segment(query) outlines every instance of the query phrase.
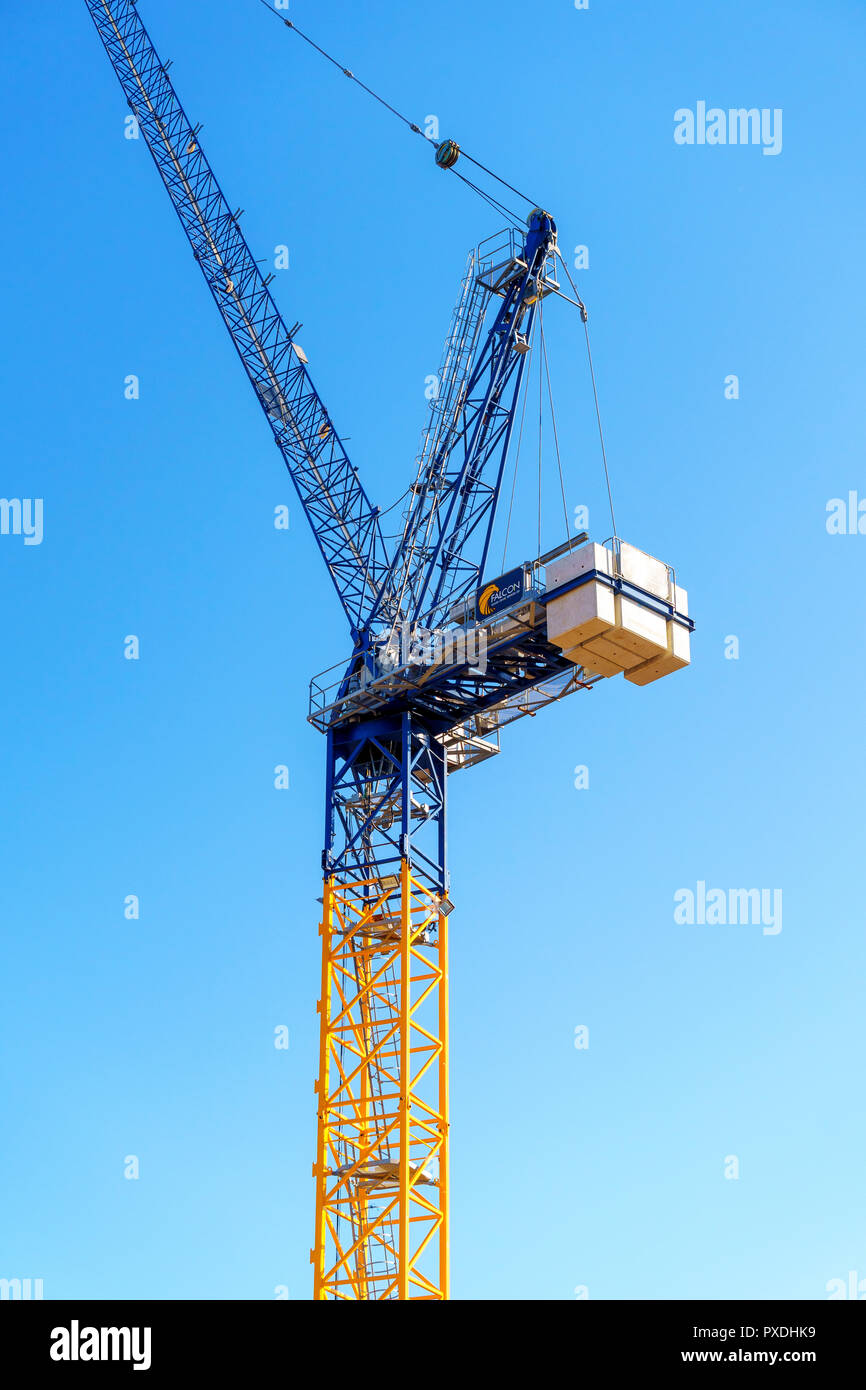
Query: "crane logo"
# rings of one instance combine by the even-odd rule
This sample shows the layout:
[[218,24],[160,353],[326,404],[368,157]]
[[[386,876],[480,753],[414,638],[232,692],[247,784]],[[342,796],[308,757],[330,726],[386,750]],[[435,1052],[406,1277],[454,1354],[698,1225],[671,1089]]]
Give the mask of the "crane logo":
[[492,606],[494,597],[498,592],[498,588],[496,584],[490,584],[483,589],[479,597],[478,602],[479,612],[481,616],[488,616],[494,611]]
[[476,605],[479,618],[489,618],[502,608],[506,607],[520,599],[524,594],[525,579],[523,567],[520,567],[483,586],[476,596]]

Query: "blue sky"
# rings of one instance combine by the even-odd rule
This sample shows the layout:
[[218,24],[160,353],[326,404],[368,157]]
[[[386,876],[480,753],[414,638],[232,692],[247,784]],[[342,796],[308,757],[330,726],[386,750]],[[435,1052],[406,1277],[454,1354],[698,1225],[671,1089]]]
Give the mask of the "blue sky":
[[[863,440],[862,75],[866,14],[853,0],[731,0],[723,4],[487,0],[368,7],[295,0],[294,19],[415,120],[435,113],[446,133],[555,213],[563,248],[590,248],[579,286],[588,305],[620,535],[675,564],[697,622],[691,669],[641,690],[615,679],[507,732],[500,757],[451,782],[453,1253],[454,1296],[471,1299],[669,1298],[824,1297],[828,1280],[866,1274],[862,1107],[864,536],[827,534],[827,501],[866,489]],[[2,375],[3,497],[44,498],[43,544],[0,535],[4,652],[2,866],[2,1277],[42,1277],[47,1297],[271,1298],[277,1285],[310,1296],[323,740],[305,721],[308,679],[344,655],[343,623],[275,449],[143,144],[124,140],[121,92],[82,3],[54,7],[48,44],[40,9],[14,7],[3,56],[6,358]],[[373,498],[387,505],[406,485],[467,250],[500,223],[411,136],[249,2],[142,0],[141,10],[230,200],[257,255],[291,248],[274,290],[288,321],[301,320],[312,372]],[[588,505],[594,538],[611,532],[578,324],[571,310],[548,301],[546,314],[569,507]],[[673,113],[697,105],[782,109],[783,149],[676,145]],[[674,893],[697,884],[783,890],[783,930],[675,923]],[[544,544],[563,538],[555,485],[545,500]],[[527,502],[515,539],[532,553],[536,520]],[[278,504],[293,508],[288,534],[271,525]],[[141,660],[123,660],[123,639],[140,636]],[[140,920],[123,918],[128,893],[141,897]],[[290,790],[273,789],[278,763],[290,766]],[[128,1154],[140,1157],[140,1180],[123,1179]],[[279,1024],[291,1030],[288,1053],[272,1047]],[[140,377],[140,400],[123,398],[128,374]],[[574,789],[576,765],[589,767],[589,790]]]

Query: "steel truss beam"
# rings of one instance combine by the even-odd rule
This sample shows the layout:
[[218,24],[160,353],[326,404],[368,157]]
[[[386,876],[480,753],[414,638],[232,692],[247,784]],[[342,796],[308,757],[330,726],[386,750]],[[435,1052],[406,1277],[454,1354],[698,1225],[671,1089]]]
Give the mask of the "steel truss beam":
[[[488,299],[500,293],[502,300],[479,354],[454,394],[458,403],[437,447],[413,489],[415,496],[402,541],[393,560],[393,574],[370,618],[392,617],[387,604],[396,595],[401,613],[413,624],[421,620],[442,622],[451,604],[477,587],[485,571],[498,500],[538,303],[555,283],[553,273],[556,227],[550,215],[537,208],[531,213],[521,259],[515,259],[502,285],[484,292]],[[483,314],[483,303],[470,313]]]
[[162,64],[132,0],[86,0],[87,6],[206,281],[269,422],[356,639],[384,585],[390,567],[376,506],[371,505],[292,338],[295,331],[286,327],[258,265],[239,227],[240,211],[231,209],[201,147],[198,127],[192,126],[168,77],[169,64]]
[[317,1207],[314,1263],[316,1299],[445,1299],[448,1293],[447,986],[446,753],[437,737],[405,711],[387,718],[365,721],[328,738],[328,806],[324,868],[320,1066],[318,1085]]
[[402,860],[396,889],[390,880],[325,881],[323,901],[321,1027],[316,1164],[316,1244],[312,1253],[315,1300],[440,1301],[448,1298],[448,1085],[447,920],[438,895],[412,874],[408,861]]

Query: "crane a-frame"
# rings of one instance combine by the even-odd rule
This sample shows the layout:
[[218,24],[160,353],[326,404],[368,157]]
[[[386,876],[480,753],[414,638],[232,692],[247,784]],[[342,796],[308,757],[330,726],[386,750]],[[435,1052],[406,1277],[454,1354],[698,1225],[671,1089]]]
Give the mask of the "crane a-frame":
[[[502,726],[620,671],[639,685],[686,664],[692,621],[669,569],[615,540],[608,549],[574,536],[545,556],[488,579],[490,541],[524,372],[532,349],[534,319],[544,298],[557,292],[557,229],[549,212],[534,208],[520,237],[512,229],[473,252],[455,312],[399,538],[390,543],[311,378],[294,328],[287,327],[204,153],[132,0],[86,0],[87,7],[279,447],[350,626],[349,657],[311,685],[310,720],[327,739],[317,1144],[315,1164],[314,1298],[360,1300],[442,1300],[449,1296],[448,1215],[448,917],[452,906],[446,858],[446,793],[449,773],[496,754]],[[460,150],[449,140],[437,145],[437,163],[449,169]]]

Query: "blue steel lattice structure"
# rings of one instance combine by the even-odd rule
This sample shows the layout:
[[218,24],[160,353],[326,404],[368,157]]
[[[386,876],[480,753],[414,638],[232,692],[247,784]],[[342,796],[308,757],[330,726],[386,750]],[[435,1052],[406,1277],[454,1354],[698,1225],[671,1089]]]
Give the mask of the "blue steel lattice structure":
[[491,535],[537,306],[555,288],[556,226],[548,213],[535,208],[521,240],[508,239],[500,258],[478,253],[471,264],[460,352],[449,388],[447,418],[420,462],[398,542],[388,549],[378,509],[371,503],[312,382],[293,329],[288,329],[200,145],[199,129],[188,119],[132,0],[86,0],[86,5],[273,433],[347,617],[350,653],[332,690],[315,690],[310,720],[327,735],[321,1053],[318,1093],[317,1230],[313,1258],[316,1298],[446,1298],[448,1294],[447,1187],[447,934],[446,793],[449,772],[498,752],[498,727],[546,701],[592,682],[546,639],[539,567],[526,566],[519,616],[488,624],[485,665],[458,658],[431,664],[382,662],[382,636],[428,624],[465,628],[487,565]]
[[[451,604],[477,588],[487,565],[491,537],[537,306],[544,295],[556,287],[552,272],[557,228],[548,213],[534,209],[522,248],[511,243],[508,255],[497,266],[477,256],[471,268],[481,292],[480,317],[490,299],[502,298],[481,351],[458,388],[457,399],[438,448],[414,484],[414,500],[394,563],[393,591],[398,595],[401,612],[412,622],[444,620]],[[383,593],[378,608],[387,602]]]
[[132,0],[85,1],[209,288],[268,419],[354,634],[361,632],[390,568],[377,509],[370,503],[309,374],[240,228],[240,211],[232,211],[201,148],[198,132],[186,115]]

